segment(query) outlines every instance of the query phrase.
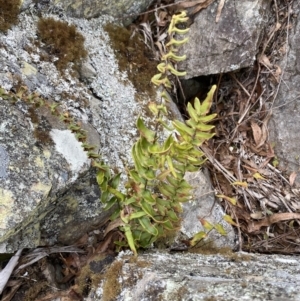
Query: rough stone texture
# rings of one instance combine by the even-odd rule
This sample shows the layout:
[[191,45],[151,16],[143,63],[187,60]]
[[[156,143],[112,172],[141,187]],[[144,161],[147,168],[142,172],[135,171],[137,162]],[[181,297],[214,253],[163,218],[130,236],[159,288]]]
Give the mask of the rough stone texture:
[[189,41],[182,47],[181,52],[187,55],[187,60],[180,64],[181,69],[187,71],[187,78],[192,78],[197,76],[223,73],[239,69],[250,66],[254,63],[262,33],[267,20],[268,7],[270,2],[265,0],[244,0],[242,1],[236,0],[225,2],[220,18],[219,23],[215,23],[218,1],[214,1],[207,9],[201,10],[199,14],[195,17],[194,23],[190,26],[189,37]]
[[[12,252],[20,248],[59,243],[70,244],[74,242],[94,225],[106,219],[110,212],[103,212],[99,199],[100,192],[96,184],[93,172],[90,168],[90,161],[73,134],[65,128],[64,124],[52,116],[45,107],[32,114],[27,106],[22,101],[13,106],[6,100],[0,98],[0,120],[1,170],[0,185],[1,189],[0,206],[0,222],[1,252]],[[101,24],[99,20],[90,21],[76,19],[85,32],[87,47],[90,52],[91,64],[96,67],[98,76],[91,72],[81,75],[92,82],[94,75],[93,85],[99,85],[95,94],[100,93],[107,105],[111,115],[105,113],[105,107],[99,111],[100,100],[92,97],[89,88],[82,85],[76,77],[71,76],[67,69],[63,77],[56,69],[53,63],[42,59],[40,50],[30,42],[36,39],[36,16],[25,11],[20,16],[20,23],[5,35],[0,35],[1,44],[6,46],[0,49],[0,61],[1,69],[0,86],[7,90],[16,89],[16,82],[20,79],[30,90],[39,92],[43,97],[54,99],[81,121],[83,128],[88,131],[88,143],[95,146],[106,145],[104,159],[112,153],[111,166],[124,166],[117,153],[131,149],[126,129],[131,124],[129,131],[135,133],[135,120],[129,115],[135,105],[134,90],[130,84],[127,88],[116,79],[118,74],[124,80],[127,76],[121,76],[114,58],[113,51],[107,46],[108,40],[101,36]],[[131,102],[127,111],[123,109],[124,116],[118,116],[115,122],[112,118],[113,113],[110,102],[126,103],[131,98]],[[115,134],[122,138],[122,147],[114,147],[118,145],[107,141],[107,135],[111,135],[113,140]],[[93,122],[99,124],[96,130],[91,122],[93,114],[86,103],[90,100],[95,109]],[[118,85],[120,98],[114,96]],[[122,133],[118,133],[119,126],[126,128]],[[124,121],[123,125],[119,123],[120,117]],[[107,121],[111,126],[107,130]],[[129,157],[129,152],[122,157]],[[106,116],[100,122],[102,115]]]
[[57,244],[62,245],[71,245],[85,234],[108,218],[112,212],[103,211],[101,203],[99,201],[99,189],[95,179],[95,175],[93,171],[89,171],[89,172],[76,181],[68,191],[68,192],[56,199],[56,202],[50,204],[47,212],[43,212],[43,217],[40,223],[41,242],[48,245],[53,245]]
[[52,0],[53,4],[61,6],[67,13],[68,16],[74,17],[87,18],[91,18],[98,17],[102,15],[109,15],[120,19],[123,23],[128,24],[134,19],[150,5],[153,0],[121,0],[117,1],[105,0],[84,0],[86,1],[78,0]]
[[[269,123],[270,135],[270,139],[275,145],[274,149],[279,161],[279,167],[291,173],[293,171],[298,172],[300,163],[300,142],[299,137],[300,121],[299,117],[300,113],[300,107],[299,94],[300,90],[299,86],[300,78],[300,63],[299,59],[300,55],[300,16],[298,13],[293,27],[289,32],[289,39],[287,47],[288,54],[280,65],[283,72],[283,77],[277,97],[272,110],[273,114]],[[300,3],[296,0],[293,4],[293,11],[298,12],[300,8]],[[297,186],[300,185],[299,175],[296,179]]]
[[192,238],[197,232],[203,231],[207,232],[201,224],[200,219],[204,219],[212,224],[221,224],[227,233],[227,235],[223,236],[214,230],[208,234],[207,240],[213,241],[216,246],[220,247],[229,247],[230,249],[234,249],[236,236],[231,226],[223,220],[224,212],[217,200],[216,202],[214,191],[209,180],[209,177],[202,172],[198,172],[194,173],[188,173],[186,176],[186,180],[195,188],[193,192],[193,201],[183,204],[184,210],[182,216],[183,220],[181,224],[181,235],[178,236],[182,239]]
[[7,170],[9,161],[9,157],[7,152],[5,148],[3,148],[5,147],[0,145],[0,178],[6,178],[7,176]]
[[[90,162],[73,135],[61,121],[51,115],[45,107],[32,112],[28,106],[19,100],[14,106],[6,100],[0,98],[0,161],[0,194],[0,252],[12,252],[20,248],[57,244],[71,244],[95,225],[106,219],[109,213],[103,212],[99,200],[100,192],[96,184],[94,174],[90,167]],[[19,24],[0,37],[0,44],[4,45],[0,50],[0,86],[7,90],[17,90],[21,82],[31,91],[37,91],[42,97],[53,100],[58,103],[81,123],[88,134],[88,143],[97,146],[103,160],[115,170],[123,171],[132,161],[130,153],[132,145],[137,137],[136,122],[137,116],[141,114],[147,122],[151,121],[145,108],[149,101],[149,95],[140,93],[136,98],[136,92],[125,72],[120,72],[108,36],[103,27],[105,23],[113,20],[109,17],[94,18],[89,20],[68,18],[60,15],[60,19],[75,24],[80,32],[84,35],[88,58],[77,75],[70,68],[61,74],[54,65],[55,57],[44,59],[43,50],[38,44],[31,42],[37,39],[36,31],[37,15],[25,9],[19,16]],[[43,15],[47,17],[59,18],[57,15]],[[122,175],[122,181],[126,181],[126,176]],[[187,230],[190,236],[194,232]],[[179,115],[176,111],[173,116]]]
[[[47,245],[59,240],[57,236],[60,233],[62,243],[71,242],[66,238],[73,234],[73,241],[84,233],[82,229],[109,214],[103,211],[99,200],[100,192],[95,183],[90,183],[90,177],[85,176],[90,167],[90,161],[71,131],[54,129],[49,132],[55,136],[53,143],[40,142],[34,134],[34,126],[26,112],[26,105],[19,103],[15,106],[10,105],[6,100],[0,99],[0,137],[2,153],[2,177],[0,177],[0,222],[1,252],[10,252],[22,247],[35,247],[39,245]],[[78,224],[81,220],[84,225],[75,232],[74,219]],[[51,225],[45,226],[49,219],[51,215]],[[71,149],[75,157],[70,158],[69,154]],[[65,237],[61,231],[69,230]]]
[[[139,256],[136,262],[129,260],[129,256],[120,254],[117,260],[122,263],[120,271],[116,276],[120,286],[120,293],[116,287],[115,301],[125,301],[179,300],[191,300],[195,301],[214,300],[230,301],[249,300],[262,301],[266,300],[279,301],[300,301],[299,284],[300,278],[300,265],[297,257],[289,256],[265,255],[241,253],[222,255],[208,255],[185,253],[148,252]],[[85,301],[100,300],[108,300],[102,282],[97,289],[93,290]],[[114,283],[114,279],[109,280]]]

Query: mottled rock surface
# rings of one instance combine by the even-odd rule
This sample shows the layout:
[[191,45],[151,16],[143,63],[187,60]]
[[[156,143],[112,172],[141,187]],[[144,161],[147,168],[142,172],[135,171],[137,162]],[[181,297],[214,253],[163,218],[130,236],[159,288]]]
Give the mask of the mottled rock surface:
[[216,199],[214,191],[210,182],[208,174],[198,171],[200,172],[188,173],[185,178],[195,188],[193,192],[193,199],[191,202],[183,204],[183,209],[181,228],[179,238],[184,239],[190,238],[200,231],[206,231],[201,222],[201,218],[213,224],[221,224],[226,232],[226,235],[222,235],[214,230],[209,233],[207,240],[213,241],[217,247],[221,248],[224,247],[229,247],[230,249],[234,249],[236,245],[236,235],[231,225],[223,220],[224,211]]
[[91,18],[98,17],[102,15],[107,15],[112,16],[119,19],[126,24],[129,24],[133,19],[137,18],[138,14],[144,11],[150,5],[153,0],[121,0],[117,1],[105,0],[84,0],[86,1],[78,0],[52,0],[52,3],[61,7],[67,12],[68,16],[74,17],[87,18]]
[[[111,265],[114,270],[114,277],[108,280],[115,285],[115,290],[114,300],[140,301],[165,300],[191,300],[196,301],[213,300],[234,301],[245,300],[300,301],[300,294],[298,289],[300,265],[297,257],[289,256],[266,255],[239,253],[218,254],[208,255],[184,253],[148,252],[140,255],[136,261],[130,260],[130,256],[120,254],[118,259]],[[91,292],[86,301],[97,300],[107,300],[104,280],[97,289]]]
[[[17,102],[15,106],[7,100],[1,99],[0,121],[1,171],[0,183],[1,191],[0,203],[1,207],[0,222],[1,252],[11,252],[20,248],[59,243],[72,244],[95,224],[105,220],[110,212],[103,212],[99,199],[100,194],[90,162],[80,144],[75,137],[58,118],[53,117],[45,107],[35,111],[22,102]],[[5,35],[0,35],[0,39],[5,47],[1,48],[0,64],[1,68],[0,86],[8,90],[17,89],[16,82],[21,80],[31,91],[37,91],[42,97],[54,99],[81,122],[82,126],[88,133],[88,143],[97,146],[96,152],[102,146],[103,157],[111,156],[111,165],[117,167],[123,166],[122,158],[127,161],[131,144],[130,140],[135,134],[135,119],[130,116],[136,104],[134,97],[135,91],[132,86],[125,87],[124,83],[119,83],[120,79],[125,80],[126,76],[119,73],[113,52],[108,45],[108,37],[101,28],[102,21],[97,20],[89,21],[76,19],[74,23],[81,26],[86,37],[86,42],[91,58],[89,65],[93,72],[85,73],[84,77],[92,81],[92,87],[97,90],[98,99],[93,97],[89,87],[84,85],[67,70],[62,74],[58,71],[51,60],[45,60],[38,46],[31,43],[37,39],[36,30],[37,17],[25,11],[20,15],[20,23]],[[111,105],[113,101],[128,105],[128,109],[113,110]],[[121,139],[114,142],[106,137],[110,135],[114,139],[116,134]],[[100,110],[100,96],[104,105]],[[124,120],[123,126],[118,120]],[[111,128],[106,128],[108,122]],[[121,96],[115,98],[116,93]],[[118,131],[123,127],[123,132]],[[119,87],[119,91],[114,87]]]
[[[300,55],[300,15],[293,15],[297,19],[290,21],[294,24],[292,28],[289,32],[289,38],[287,48],[287,53],[280,65],[283,75],[282,79],[276,100],[272,108],[272,116],[269,124],[270,132],[270,139],[274,144],[275,153],[278,157],[279,167],[288,171],[288,173],[299,171],[300,161],[300,142],[299,137],[300,121],[299,117],[300,113],[300,105],[299,94],[300,90],[299,86],[300,76],[300,63],[299,59]],[[298,12],[300,8],[299,2],[295,1],[292,8],[294,12]],[[297,186],[300,185],[299,175],[296,179]]]
[[[16,106],[10,105],[6,100],[0,99],[0,133],[1,155],[0,200],[0,222],[1,252],[10,252],[22,247],[34,247],[59,241],[57,235],[62,231],[69,229],[68,236],[73,232],[73,241],[85,232],[81,230],[74,233],[74,226],[71,225],[73,220],[85,222],[86,227],[100,218],[107,216],[107,212],[103,213],[99,200],[100,192],[95,183],[91,183],[87,176],[90,166],[90,161],[80,144],[69,130],[43,128],[40,123],[39,127],[34,124],[27,113],[27,106],[20,102]],[[61,243],[69,243],[68,239],[62,235]],[[46,225],[51,216],[52,221],[51,225]],[[41,115],[42,120],[47,123],[46,117]],[[55,126],[59,128],[59,121]],[[39,136],[42,132],[44,136]],[[53,139],[49,138],[53,134]]]
[[[58,118],[53,117],[45,107],[36,110],[19,101],[15,104],[0,98],[1,111],[0,134],[0,186],[2,197],[0,198],[1,252],[12,252],[20,248],[33,248],[40,245],[71,244],[91,229],[96,224],[106,219],[108,212],[102,212],[102,207],[99,201],[100,192],[96,184],[94,172],[90,166],[90,162],[75,137]],[[147,93],[136,93],[135,88],[128,79],[127,72],[120,72],[108,34],[103,28],[106,23],[112,21],[110,17],[94,18],[90,20],[64,17],[70,24],[74,24],[85,38],[85,46],[88,51],[88,57],[78,72],[71,69],[72,65],[63,72],[59,72],[54,65],[56,59],[54,55],[46,56],[43,44],[32,42],[38,40],[36,25],[39,16],[24,10],[19,17],[19,24],[0,37],[0,43],[6,46],[0,49],[0,86],[7,90],[18,90],[21,84],[26,86],[31,91],[36,91],[43,97],[60,104],[63,109],[76,118],[87,133],[88,144],[97,146],[95,152],[100,152],[102,159],[115,170],[123,171],[132,161],[130,151],[137,136],[136,123],[137,116],[141,115],[147,122],[151,121],[146,108],[150,98]],[[206,203],[207,194],[192,204],[194,208],[198,202]],[[185,229],[190,237],[195,234],[194,230]],[[63,18],[56,15],[45,15],[43,17]],[[233,241],[230,237],[227,244],[233,247]],[[124,173],[121,181],[127,180]],[[214,196],[209,196],[210,205]],[[201,185],[208,185],[202,180]]]
[[0,146],[0,178],[6,178],[7,176],[7,172],[9,160],[9,156],[4,146]]
[[270,2],[265,0],[247,0],[241,1],[236,0],[226,2],[224,6],[218,24],[216,20],[218,1],[215,1],[205,9],[201,10],[196,16],[193,23],[190,27],[188,43],[183,46],[181,52],[187,55],[187,60],[180,64],[181,69],[187,71],[187,78],[192,78],[197,76],[223,73],[251,66],[256,59],[256,55],[258,52],[258,47],[261,40],[265,25],[268,18],[268,7]]

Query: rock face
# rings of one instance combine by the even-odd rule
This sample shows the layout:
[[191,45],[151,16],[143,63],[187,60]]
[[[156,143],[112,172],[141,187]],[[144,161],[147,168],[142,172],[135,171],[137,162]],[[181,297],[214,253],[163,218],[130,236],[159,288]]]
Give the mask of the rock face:
[[231,226],[223,220],[224,212],[222,208],[215,198],[214,191],[212,188],[208,175],[201,171],[194,173],[188,173],[186,176],[187,181],[195,188],[193,192],[193,201],[183,204],[183,209],[181,229],[180,235],[181,239],[185,239],[193,237],[197,233],[201,231],[205,231],[205,229],[201,223],[201,218],[213,224],[221,224],[226,232],[226,235],[222,236],[216,231],[212,231],[209,235],[208,240],[212,241],[219,247],[225,247],[234,248],[236,236]]
[[[51,115],[49,110],[44,107],[37,110],[20,101],[13,105],[3,94],[0,102],[1,108],[0,137],[0,166],[1,208],[0,221],[1,252],[12,252],[20,248],[31,248],[41,245],[72,244],[95,224],[103,222],[111,213],[103,211],[102,206],[99,200],[100,194],[90,162],[80,143],[76,139],[74,134],[57,118]],[[80,77],[92,82],[90,88],[79,81],[79,76],[70,76],[68,69],[63,74],[58,71],[51,60],[44,60],[39,48],[30,43],[37,38],[36,33],[37,16],[30,16],[26,10],[19,17],[19,24],[4,35],[0,35],[2,45],[0,61],[1,71],[0,86],[7,90],[18,90],[16,84],[18,80],[31,91],[37,91],[42,97],[54,100],[61,105],[80,122],[88,134],[88,144],[97,146],[96,153],[100,148],[104,158],[117,168],[124,168],[122,159],[129,161],[130,155],[131,139],[136,135],[134,114],[141,109],[134,98],[135,89],[129,84],[126,88],[120,81],[126,78],[126,74],[117,76],[118,68],[113,52],[108,45],[108,39],[99,20],[88,21],[76,19],[68,21],[77,25],[81,24],[86,40],[86,47],[90,50],[91,61],[87,62]],[[123,105],[122,109],[113,108],[113,101]],[[90,89],[95,89],[97,98],[93,97]],[[103,101],[101,109],[100,97]]]
[[[86,221],[85,228],[99,218],[107,216],[109,212],[103,212],[102,207],[99,201],[100,192],[95,183],[90,183],[88,176],[90,161],[71,131],[64,129],[60,129],[59,122],[53,125],[54,129],[49,129],[50,125],[47,120],[45,115],[40,115],[41,121],[47,124],[48,128],[35,125],[26,113],[26,105],[20,103],[16,106],[10,105],[6,100],[0,99],[1,129],[0,133],[1,155],[0,200],[1,208],[0,220],[1,252],[8,252],[13,251],[21,247],[35,247],[39,245],[50,244],[59,240],[57,236],[60,231],[75,229],[71,224],[76,220],[77,224],[80,220]],[[83,233],[82,231],[73,232],[73,241]],[[68,243],[68,239],[62,236],[61,243]],[[51,231],[47,224],[52,219]]]
[[[0,252],[12,252],[21,248],[33,248],[41,245],[72,244],[94,226],[106,220],[110,213],[103,211],[99,200],[100,192],[95,179],[95,171],[91,168],[89,159],[74,135],[61,120],[52,115],[45,106],[37,109],[19,100],[14,104],[2,92],[0,100],[0,218]],[[141,114],[146,122],[150,121],[146,107],[151,97],[146,93],[136,93],[135,88],[129,80],[125,71],[121,72],[110,44],[110,39],[104,28],[105,23],[113,21],[109,16],[87,20],[46,14],[43,16],[66,21],[76,27],[85,38],[85,47],[88,52],[88,57],[79,69],[68,68],[62,72],[57,70],[55,63],[56,59],[54,55],[45,53],[45,44],[38,42],[37,28],[38,16],[25,9],[19,16],[19,23],[5,34],[0,34],[1,53],[0,58],[0,86],[7,91],[19,91],[23,86],[31,92],[36,91],[41,97],[61,106],[67,112],[80,122],[81,126],[87,133],[87,143],[97,146],[95,152],[100,152],[103,160],[116,170],[121,171],[131,162],[131,148],[137,136],[136,123],[137,116]],[[234,247],[233,237],[229,236],[227,246]],[[205,203],[207,199],[205,195],[196,201]],[[186,229],[189,236],[195,235],[193,230]],[[152,75],[146,70],[149,82]],[[123,175],[122,181],[127,177]]]
[[[290,255],[284,257],[242,253],[222,255],[204,255],[200,254],[151,252],[140,255],[136,262],[130,260],[130,256],[121,256],[111,265],[114,270],[113,278],[109,278],[110,283],[115,285],[114,290],[114,300],[142,300],[146,301],[155,300],[192,300],[196,301],[205,300],[222,300],[226,301],[237,300],[300,300],[300,296],[298,288],[300,266],[298,260]],[[107,300],[107,291],[104,280],[96,290],[92,291],[86,301],[97,300]]]
[[264,28],[268,12],[269,1],[261,0],[252,1],[247,0],[243,1],[231,1],[225,4],[221,13],[218,24],[216,20],[218,1],[215,1],[195,17],[194,21],[190,27],[188,43],[183,46],[182,53],[187,54],[187,60],[180,64],[181,69],[187,71],[187,78],[192,78],[197,76],[224,73],[250,66],[254,63]]
[[[289,34],[289,39],[287,47],[287,55],[281,63],[280,66],[283,73],[282,81],[278,93],[277,97],[272,110],[273,114],[270,123],[270,140],[275,143],[275,152],[278,157],[279,165],[281,168],[288,171],[288,173],[299,171],[300,158],[299,160],[300,148],[299,133],[300,123],[299,116],[300,112],[299,97],[300,64],[299,62],[300,52],[299,36],[300,34],[300,15],[298,14],[294,23],[295,24]],[[292,9],[296,12],[300,9],[300,4],[296,1],[293,5]],[[300,185],[299,175],[296,179],[296,184]]]
[[68,16],[74,17],[85,18],[93,18],[98,17],[102,15],[108,15],[116,18],[120,18],[123,23],[128,24],[134,19],[142,12],[151,4],[152,0],[123,0],[115,2],[116,1],[102,0],[87,0],[83,1],[79,0],[52,0],[52,3],[63,8],[66,12]]
[[[0,253],[12,252],[22,248],[33,248],[41,245],[72,244],[84,234],[108,218],[111,212],[104,212],[99,199],[101,193],[95,179],[95,173],[86,154],[72,132],[45,108],[36,109],[19,100],[11,102],[1,90],[0,99]],[[86,19],[73,18],[82,16],[89,18],[102,14],[95,7],[106,4],[111,11],[105,13],[114,14],[111,1],[51,1],[52,5],[64,8],[69,15],[44,15],[74,24],[84,37],[88,56],[79,69],[72,69],[72,63],[62,74],[55,68],[55,55],[46,56],[44,45],[38,42],[37,29],[38,15],[28,9],[32,1],[23,1],[27,5],[19,17],[19,24],[0,36],[0,87],[8,91],[18,92],[23,85],[30,91],[36,91],[44,98],[59,104],[75,118],[87,132],[88,143],[97,146],[96,150],[107,164],[117,171],[121,171],[132,162],[130,149],[138,134],[135,126],[136,118],[140,115],[151,124],[146,107],[151,97],[146,93],[137,93],[126,72],[120,70],[108,35],[104,28],[106,23],[114,20],[109,17]],[[300,300],[298,287],[300,266],[295,257],[286,257],[244,254],[206,255],[186,253],[168,253],[164,251],[142,253],[137,260],[121,253],[108,270],[112,283],[116,284],[114,295],[115,300],[213,300],[217,298],[224,300]],[[251,65],[254,61],[263,25],[262,19],[267,11],[267,1],[230,1],[224,6],[219,23],[215,23],[217,1],[196,18],[190,32],[190,43],[183,51],[190,57],[183,67],[188,71],[188,77],[225,72]],[[282,85],[278,99],[278,105],[286,104],[275,110],[272,121],[274,137],[279,137],[280,147],[291,167],[297,169],[299,147],[297,138],[298,120],[297,85],[300,69],[297,58],[300,54],[298,39],[300,28],[298,21],[289,44],[289,53],[284,81],[289,85]],[[222,222],[223,211],[215,200],[209,180],[200,173],[188,174],[190,184],[195,185],[194,201],[184,205],[181,228],[176,240],[189,239],[202,230],[201,217],[214,224],[221,223],[227,232],[227,237],[213,232],[209,235],[207,245],[211,239],[216,247],[226,251],[235,247],[235,234],[230,226]],[[105,287],[111,285],[103,280],[98,289],[94,289],[85,300],[107,300]],[[134,6],[132,1],[123,1],[123,10]],[[134,1],[139,8],[151,2]],[[46,10],[41,6],[48,1],[39,1],[40,11],[44,14]],[[294,3],[294,10],[300,10],[299,3]],[[120,11],[116,7],[114,16],[120,16]],[[199,44],[205,45],[202,51],[198,49]],[[173,116],[180,114],[174,109]],[[288,144],[292,139],[295,144]]]

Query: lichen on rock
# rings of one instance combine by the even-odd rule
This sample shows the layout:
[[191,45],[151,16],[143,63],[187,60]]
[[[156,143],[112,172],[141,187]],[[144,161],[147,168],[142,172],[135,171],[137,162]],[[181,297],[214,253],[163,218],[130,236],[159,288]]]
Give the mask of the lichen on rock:
[[7,152],[3,146],[1,144],[0,146],[0,178],[6,178],[7,176],[7,169],[9,161],[9,156]]
[[139,13],[143,11],[151,4],[152,0],[129,0],[109,1],[87,0],[83,1],[79,0],[55,0],[54,4],[63,8],[69,16],[73,17],[86,18],[96,18],[100,16],[107,15],[111,16],[118,19],[127,25],[131,23],[133,19],[137,17]]

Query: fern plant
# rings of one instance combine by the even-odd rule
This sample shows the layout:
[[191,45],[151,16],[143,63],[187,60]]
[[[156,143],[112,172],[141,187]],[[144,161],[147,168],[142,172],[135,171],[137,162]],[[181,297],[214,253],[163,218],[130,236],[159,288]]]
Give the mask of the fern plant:
[[169,100],[165,88],[170,88],[169,73],[182,77],[186,73],[177,71],[172,64],[185,59],[185,56],[179,56],[175,53],[179,50],[176,48],[186,42],[187,38],[177,41],[172,35],[186,33],[189,29],[178,29],[176,25],[187,21],[186,12],[173,16],[169,29],[170,41],[167,45],[168,53],[162,57],[163,62],[157,67],[160,72],[151,79],[153,83],[163,88],[161,103],[151,103],[150,108],[156,119],[156,127],[154,131],[147,127],[140,116],[136,123],[140,136],[132,148],[132,154],[134,165],[132,169],[128,170],[128,180],[125,185],[126,193],[119,191],[120,174],[112,176],[109,168],[105,164],[98,162],[93,163],[98,169],[97,180],[102,192],[101,201],[105,204],[105,208],[108,209],[117,204],[117,208],[111,217],[112,224],[124,231],[126,242],[116,242],[121,246],[129,245],[130,249],[137,255],[137,248],[147,248],[159,238],[163,237],[170,231],[176,230],[180,222],[179,216],[182,211],[181,203],[191,200],[191,187],[184,178],[185,173],[196,171],[205,163],[204,153],[198,148],[215,134],[211,132],[214,126],[207,124],[214,119],[216,114],[207,115],[211,107],[213,96],[216,86],[213,86],[203,103],[196,98],[193,106],[189,103],[187,108],[190,118],[186,123],[176,120],[172,122],[173,130],[162,143],[159,138],[157,132],[158,125],[161,124],[169,129],[164,117],[167,113],[165,102]]
[[[86,133],[68,112],[64,112],[58,108],[58,104],[49,102],[36,93],[29,93],[26,87],[22,86],[15,95],[0,88],[0,97],[16,102],[19,98],[36,107],[44,106],[48,108],[52,114],[60,118],[76,136],[97,169],[97,181],[101,189],[101,202],[105,205],[105,209],[109,209],[116,205],[116,209],[112,215],[109,229],[118,228],[124,232],[127,241],[116,242],[120,247],[129,246],[136,256],[138,247],[147,248],[158,239],[165,236],[168,232],[176,230],[180,223],[181,203],[190,201],[192,188],[184,178],[185,173],[196,171],[202,166],[205,161],[204,154],[199,148],[203,143],[213,137],[213,131],[214,126],[209,124],[217,114],[207,115],[211,106],[216,86],[213,86],[202,103],[196,98],[193,106],[189,103],[186,108],[191,118],[184,123],[175,119],[171,125],[166,122],[167,108],[165,103],[170,100],[165,88],[171,88],[170,74],[177,76],[184,76],[187,72],[177,71],[175,64],[185,59],[185,55],[177,56],[178,48],[187,41],[187,37],[180,40],[175,39],[175,34],[187,34],[188,29],[180,29],[176,26],[180,23],[184,23],[188,20],[185,11],[173,16],[168,31],[170,39],[166,46],[168,51],[162,58],[162,62],[157,66],[159,73],[152,77],[152,81],[155,85],[160,86],[162,90],[160,103],[150,102],[149,107],[157,123],[154,130],[149,129],[140,116],[137,121],[137,128],[140,134],[139,138],[132,148],[132,155],[134,166],[126,172],[128,180],[125,186],[125,192],[118,189],[121,174],[112,175],[110,168],[100,160],[99,155],[94,152],[95,147],[86,143]],[[160,125],[164,126],[170,133],[163,142],[158,135],[158,129]],[[193,237],[192,245],[205,236],[202,232]],[[212,225],[209,225],[207,229],[211,229]]]

